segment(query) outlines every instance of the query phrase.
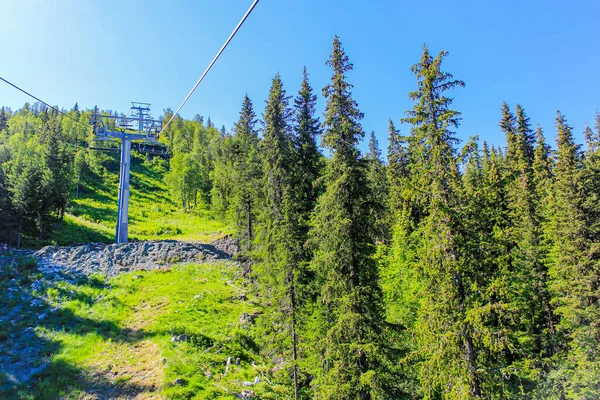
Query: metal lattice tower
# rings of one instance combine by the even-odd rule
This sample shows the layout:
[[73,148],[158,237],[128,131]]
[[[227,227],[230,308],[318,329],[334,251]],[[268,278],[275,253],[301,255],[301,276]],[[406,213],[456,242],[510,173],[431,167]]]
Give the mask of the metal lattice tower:
[[[162,126],[161,121],[152,119],[150,115],[150,104],[146,103],[132,102],[131,112],[130,116],[102,115],[98,111],[93,112],[90,122],[93,126],[96,141],[120,141],[120,173],[118,199],[118,210],[116,232],[116,243],[126,243],[128,239],[128,211],[130,192],[130,186],[129,182],[132,141],[153,145],[159,145],[157,138]],[[111,148],[105,148],[89,147],[98,150],[111,150]],[[157,154],[154,148],[150,153]],[[108,122],[114,119],[114,124]]]

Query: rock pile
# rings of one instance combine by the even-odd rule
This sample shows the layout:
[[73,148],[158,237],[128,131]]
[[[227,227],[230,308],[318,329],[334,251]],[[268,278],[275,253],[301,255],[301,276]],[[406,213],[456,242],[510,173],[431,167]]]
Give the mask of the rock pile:
[[140,270],[151,270],[159,268],[165,268],[177,263],[203,262],[231,258],[239,249],[236,242],[229,238],[224,238],[210,244],[206,244],[172,241],[148,241],[109,245],[97,243],[75,246],[60,247],[56,246],[47,246],[32,254],[38,261],[39,270],[46,275],[72,275],[100,273],[108,277],[112,277],[124,272]]

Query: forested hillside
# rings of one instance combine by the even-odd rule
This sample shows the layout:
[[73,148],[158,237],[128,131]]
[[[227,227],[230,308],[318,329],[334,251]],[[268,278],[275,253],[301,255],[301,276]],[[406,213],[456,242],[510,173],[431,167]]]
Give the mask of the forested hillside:
[[[109,243],[113,241],[116,221],[119,172],[119,150],[116,143],[95,141],[89,121],[92,110],[80,111],[77,106],[61,114],[36,102],[12,113],[4,107],[0,109],[0,152],[1,156],[0,179],[1,198],[0,203],[0,242],[15,246],[36,247],[52,243],[64,245],[99,241]],[[209,181],[204,168],[199,164],[200,154],[184,161],[180,152],[169,162],[169,158],[150,155],[138,152],[139,145],[135,143],[132,154],[131,185],[131,204],[129,212],[131,239],[155,239],[174,238],[207,241],[231,232],[221,218],[209,209]],[[211,137],[220,137],[218,132],[211,127],[205,128],[200,121],[188,121],[193,139],[188,138],[182,129],[178,140],[169,144],[176,150],[183,141],[196,141],[196,147],[206,152]],[[108,115],[118,114],[108,111]]]
[[[595,116],[595,126],[583,127],[585,146],[579,145],[565,115],[557,111],[555,127],[533,127],[523,105],[498,104],[498,121],[505,144],[480,142],[476,136],[461,144],[456,135],[462,114],[451,105],[465,83],[444,70],[445,51],[432,55],[425,46],[421,58],[411,68],[415,78],[412,109],[399,111],[390,121],[386,161],[373,132],[365,155],[358,148],[365,138],[360,107],[352,93],[352,65],[337,36],[327,64],[332,80],[321,91],[326,108],[317,111],[317,96],[305,68],[299,93],[288,93],[279,73],[272,78],[263,115],[257,117],[251,98],[244,96],[238,121],[230,132],[199,116],[189,121],[177,116],[159,139],[169,150],[169,158],[135,156],[132,184],[132,232],[136,239],[169,238],[205,240],[231,233],[241,242],[239,258],[253,269],[245,279],[263,312],[249,330],[256,353],[270,368],[264,398],[373,399],[427,398],[462,399],[471,398],[600,399],[600,113]],[[42,107],[27,105],[15,112],[0,110],[0,241],[33,246],[53,240],[67,243],[111,240],[116,208],[117,156],[87,150],[83,144],[90,140],[89,111],[68,110],[69,118]],[[198,391],[185,395],[215,399],[228,394]],[[79,228],[90,236],[68,234]]]

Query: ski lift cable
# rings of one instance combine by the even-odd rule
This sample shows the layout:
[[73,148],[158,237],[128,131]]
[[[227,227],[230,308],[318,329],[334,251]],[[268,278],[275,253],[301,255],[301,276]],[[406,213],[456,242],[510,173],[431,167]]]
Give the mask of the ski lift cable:
[[250,7],[237,25],[221,48],[196,83],[164,127],[159,132],[158,136],[167,128],[172,121],[178,114],[182,108],[197,88],[207,74],[220,56],[236,34],[253,10],[257,4],[258,4],[259,0],[254,0]]
[[[91,128],[89,125],[86,125],[75,119],[66,113],[60,110],[56,107],[52,106],[46,102],[28,92],[16,85],[10,82],[2,77],[0,77],[0,80],[4,81],[4,82],[25,94],[31,97],[39,102],[61,114],[66,117],[72,120],[78,124],[86,128],[86,129]],[[78,146],[82,148],[84,147],[82,146]],[[70,144],[72,143],[68,143],[66,144]]]

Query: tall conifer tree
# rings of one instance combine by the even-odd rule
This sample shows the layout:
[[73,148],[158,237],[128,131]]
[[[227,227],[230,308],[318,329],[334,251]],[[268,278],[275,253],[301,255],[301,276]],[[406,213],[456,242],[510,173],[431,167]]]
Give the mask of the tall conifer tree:
[[418,271],[421,300],[414,329],[417,336],[417,353],[421,360],[419,377],[425,396],[455,398],[478,397],[482,395],[483,379],[478,362],[478,354],[475,337],[478,333],[469,317],[473,299],[471,288],[478,274],[465,260],[466,252],[459,211],[460,193],[460,176],[455,156],[456,139],[453,130],[460,122],[460,113],[450,108],[452,100],[444,94],[449,89],[465,86],[462,81],[453,79],[452,75],[442,71],[441,64],[447,53],[443,51],[434,59],[425,46],[420,62],[411,67],[417,78],[417,90],[410,93],[410,97],[416,103],[403,120],[411,125],[410,145],[413,149],[411,168],[415,171],[420,170],[411,179],[417,212],[413,212],[417,219],[420,246],[414,266]]
[[374,249],[373,237],[374,223],[369,207],[370,192],[364,165],[361,161],[357,145],[364,135],[360,123],[363,116],[351,94],[352,85],[348,83],[346,75],[352,68],[337,36],[333,39],[333,51],[327,63],[333,70],[331,81],[322,91],[326,101],[323,143],[333,154],[326,173],[326,191],[318,200],[311,236],[315,249],[313,265],[317,272],[321,283],[320,298],[318,302],[315,345],[317,376],[313,383],[316,399],[366,399],[385,398],[382,347],[383,313],[377,266],[372,256]]
[[315,110],[317,97],[313,92],[308,79],[308,74],[306,68],[303,69],[303,78],[300,91],[294,100],[295,122],[294,128],[295,134],[295,142],[298,152],[298,156],[296,168],[298,175],[299,184],[301,189],[300,206],[305,219],[313,209],[317,198],[317,183],[322,167],[321,156],[317,144],[317,138],[321,134],[321,130],[319,118],[315,116]]
[[563,115],[559,112],[556,119],[557,133],[557,161],[554,169],[555,179],[547,217],[546,232],[550,241],[549,263],[550,288],[556,313],[560,318],[557,328],[561,340],[557,359],[556,370],[552,375],[554,386],[559,387],[562,395],[567,398],[596,398],[600,396],[600,389],[597,379],[600,373],[599,335],[598,322],[600,314],[599,309],[598,277],[600,272],[598,265],[598,239],[596,231],[598,224],[594,218],[587,219],[595,214],[596,204],[586,202],[597,197],[597,166],[593,165],[597,158],[594,138],[588,145],[590,149],[584,158],[573,137],[572,130]]
[[245,95],[240,113],[240,117],[235,126],[235,132],[232,153],[233,162],[232,167],[233,171],[232,204],[231,210],[239,237],[245,250],[250,250],[254,238],[257,213],[257,203],[260,196],[259,183],[261,176],[261,166],[258,151],[259,137],[255,128],[256,122],[256,117],[251,100]]
[[[507,204],[507,225],[505,230],[506,236],[497,238],[505,245],[505,251],[498,254],[498,275],[494,285],[499,288],[497,298],[499,327],[507,332],[505,339],[506,353],[508,354],[506,367],[512,371],[511,378],[513,389],[517,394],[523,388],[531,391],[529,376],[539,376],[538,368],[544,363],[542,359],[551,357],[549,333],[553,330],[549,296],[547,288],[547,273],[540,247],[540,224],[536,216],[535,189],[533,181],[533,164],[534,160],[533,137],[528,118],[520,104],[516,108],[516,119],[512,117],[505,102],[503,106],[503,114],[500,125],[505,134],[508,145],[504,166],[504,184],[506,188]],[[516,120],[515,124],[506,122]],[[506,388],[511,389],[510,383]]]
[[365,158],[368,164],[367,177],[371,190],[372,196],[371,205],[370,209],[376,222],[375,223],[376,234],[375,239],[377,243],[386,243],[389,241],[390,229],[390,220],[388,208],[386,206],[388,199],[388,184],[386,174],[386,168],[381,158],[381,150],[373,131],[369,135],[368,152]]
[[[266,106],[264,116],[265,127],[263,139],[260,144],[263,169],[264,206],[260,218],[260,229],[258,241],[261,247],[256,253],[262,255],[262,261],[258,267],[264,301],[269,308],[268,316],[260,322],[265,333],[260,340],[263,345],[263,351],[270,354],[271,358],[284,354],[284,359],[292,359],[291,370],[294,398],[298,398],[298,385],[297,306],[297,275],[302,256],[303,241],[299,231],[299,194],[302,190],[296,182],[294,170],[298,156],[293,145],[292,127],[290,122],[291,110],[288,105],[289,99],[286,94],[280,77],[278,73],[273,80]],[[291,387],[290,382],[286,381],[284,386]]]

